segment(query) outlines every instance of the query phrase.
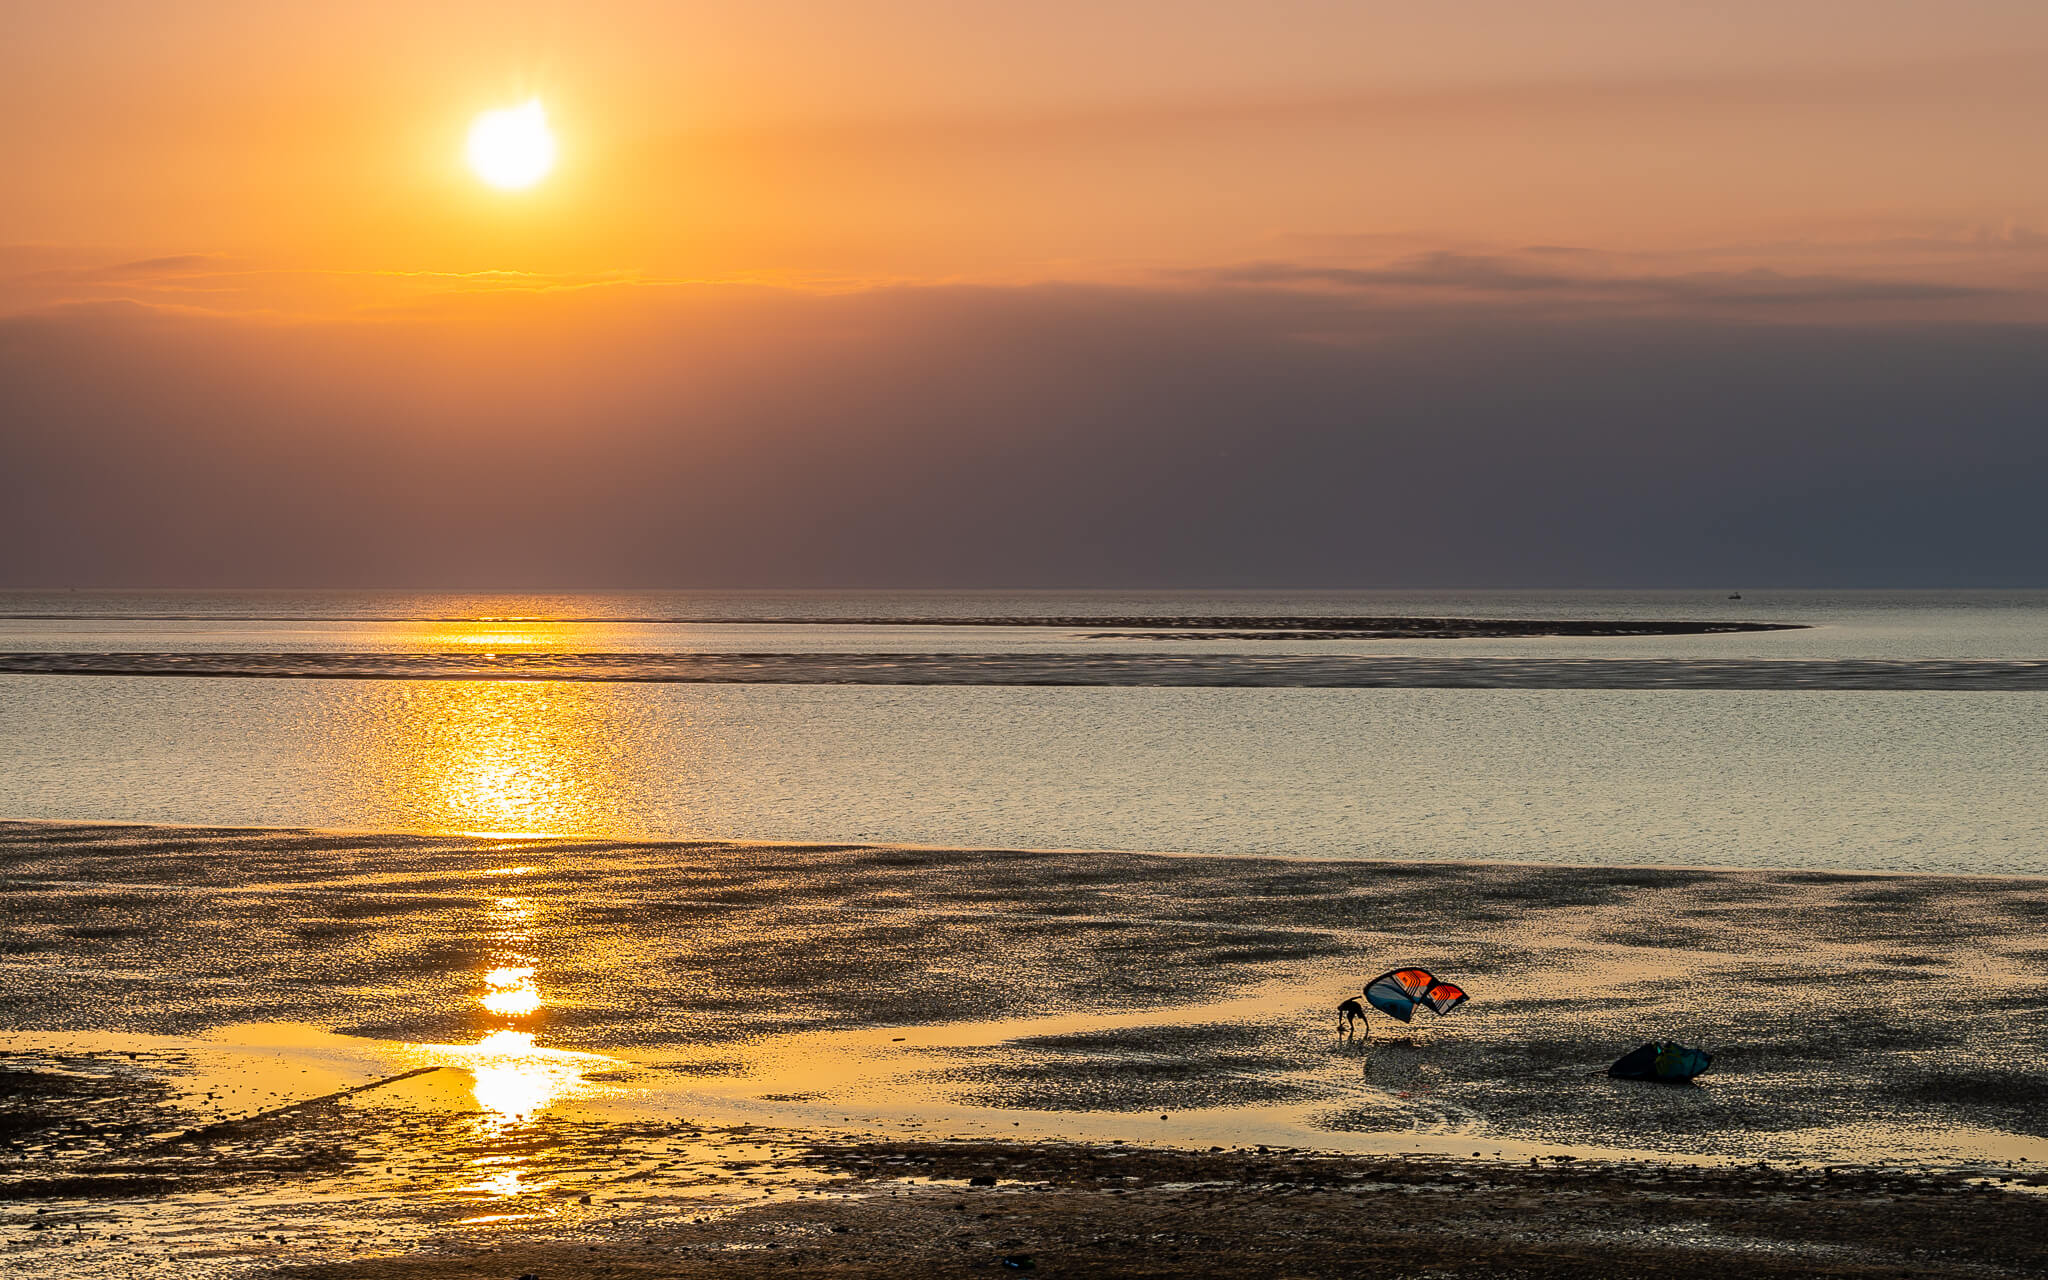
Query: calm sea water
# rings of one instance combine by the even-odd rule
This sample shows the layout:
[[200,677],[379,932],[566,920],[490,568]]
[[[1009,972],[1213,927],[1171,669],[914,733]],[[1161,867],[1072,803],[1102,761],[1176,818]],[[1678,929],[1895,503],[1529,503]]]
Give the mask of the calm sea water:
[[[1134,849],[1336,857],[1457,858],[2048,874],[2048,691],[1993,689],[1661,689],[1600,687],[1600,659],[1801,670],[1854,661],[1920,665],[2048,661],[2048,593],[1561,593],[622,594],[543,597],[408,593],[0,593],[0,652],[39,654],[937,654],[1079,661],[1115,655],[1438,657],[1543,665],[1563,688],[1240,688],[627,684],[550,681],[177,678],[105,675],[0,674],[0,816],[148,821]],[[1417,640],[1132,639],[1081,628],[918,626],[922,619],[1135,614],[1199,617],[1231,613],[1740,620],[1807,623],[1801,630],[1668,637]]]

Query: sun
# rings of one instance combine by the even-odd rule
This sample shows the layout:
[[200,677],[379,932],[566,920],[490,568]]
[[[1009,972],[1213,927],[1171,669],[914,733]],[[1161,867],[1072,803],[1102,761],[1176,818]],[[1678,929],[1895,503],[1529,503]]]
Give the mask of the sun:
[[496,187],[509,190],[530,187],[552,169],[556,152],[554,138],[548,127],[542,103],[536,98],[522,105],[483,113],[476,118],[468,135],[467,158],[471,168],[484,181]]

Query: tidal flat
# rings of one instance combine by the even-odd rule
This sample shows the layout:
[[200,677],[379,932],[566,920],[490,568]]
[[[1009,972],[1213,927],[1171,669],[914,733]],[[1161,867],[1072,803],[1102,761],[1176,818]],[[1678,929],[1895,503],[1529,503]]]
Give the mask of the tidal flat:
[[[10,823],[0,833],[0,1271],[31,1275],[108,1274],[535,1275],[953,1274],[1030,1268],[1052,1274],[1638,1274],[2029,1274],[2048,1224],[2047,880],[1357,861]],[[1333,1007],[1375,972],[1425,965],[1472,993],[1449,1018],[1375,1023],[1364,1049],[1337,1042]],[[1607,1080],[1604,1066],[1642,1041],[1669,1037],[1711,1049],[1714,1069],[1686,1089]]]

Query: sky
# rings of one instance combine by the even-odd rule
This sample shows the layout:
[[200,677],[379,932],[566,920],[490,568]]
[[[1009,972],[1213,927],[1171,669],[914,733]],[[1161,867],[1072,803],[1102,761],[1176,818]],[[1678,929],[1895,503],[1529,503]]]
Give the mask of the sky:
[[[11,10],[0,57],[0,577],[0,586],[665,587],[2047,585],[2048,349],[2048,7],[2031,0],[1459,3],[839,3],[74,3]],[[464,163],[474,117],[537,98],[547,111],[558,163],[530,190],[494,189]]]

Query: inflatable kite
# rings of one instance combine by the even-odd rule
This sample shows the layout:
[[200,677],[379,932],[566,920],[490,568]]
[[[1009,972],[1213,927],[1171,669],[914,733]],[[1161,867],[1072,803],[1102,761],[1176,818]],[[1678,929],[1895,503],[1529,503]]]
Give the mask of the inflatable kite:
[[1366,984],[1363,994],[1370,1005],[1404,1023],[1410,1022],[1418,1005],[1426,1007],[1439,1016],[1446,1014],[1469,998],[1462,989],[1452,984],[1440,982],[1427,969],[1407,968],[1388,972]]
[[1607,1074],[1614,1078],[1672,1083],[1685,1083],[1710,1068],[1713,1054],[1672,1042],[1647,1043],[1625,1055],[1609,1068]]

